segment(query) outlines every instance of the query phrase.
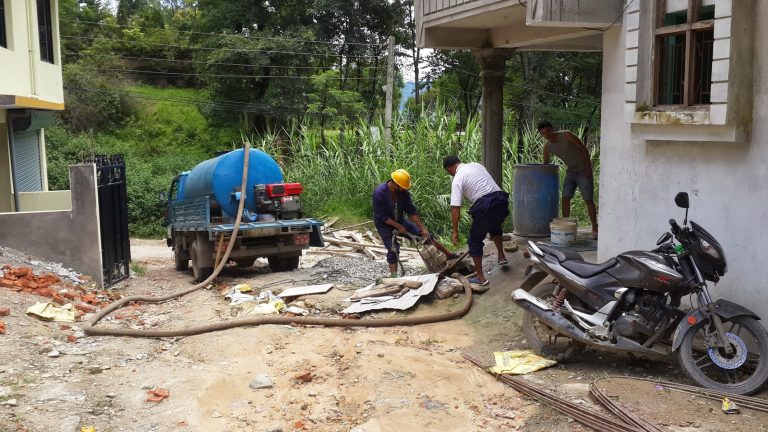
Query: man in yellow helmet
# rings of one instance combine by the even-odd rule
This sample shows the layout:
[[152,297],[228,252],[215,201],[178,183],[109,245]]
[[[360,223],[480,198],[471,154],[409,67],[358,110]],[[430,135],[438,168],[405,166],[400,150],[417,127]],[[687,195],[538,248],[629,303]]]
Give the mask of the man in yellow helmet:
[[[450,259],[456,256],[449,251],[432,237],[422,221],[408,191],[412,185],[410,173],[403,169],[399,169],[391,173],[391,179],[377,186],[373,192],[374,223],[384,245],[387,249],[387,260],[391,276],[397,276],[397,246],[393,244],[393,235],[395,231],[402,234],[409,233],[419,235],[426,238],[432,238],[433,244]],[[405,218],[406,213],[410,221]]]

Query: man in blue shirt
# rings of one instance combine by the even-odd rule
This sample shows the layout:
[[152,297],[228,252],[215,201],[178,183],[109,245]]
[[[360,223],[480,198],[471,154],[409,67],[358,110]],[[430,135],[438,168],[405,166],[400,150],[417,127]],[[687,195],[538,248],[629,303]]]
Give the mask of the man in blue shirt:
[[[455,254],[453,254],[431,236],[421,219],[408,191],[412,186],[410,173],[403,169],[398,169],[391,174],[391,179],[377,186],[373,192],[374,223],[384,245],[387,249],[387,260],[391,276],[397,276],[397,246],[393,244],[393,233],[396,231],[402,234],[409,233],[432,239],[433,244],[449,259],[456,258]],[[405,218],[406,213],[410,221]]]

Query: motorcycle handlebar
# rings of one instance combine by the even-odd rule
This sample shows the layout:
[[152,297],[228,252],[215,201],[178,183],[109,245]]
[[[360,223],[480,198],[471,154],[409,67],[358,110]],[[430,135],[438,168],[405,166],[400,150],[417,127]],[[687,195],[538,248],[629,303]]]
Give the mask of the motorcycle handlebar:
[[681,227],[679,226],[675,219],[670,219],[669,222],[673,234],[677,235],[678,234],[682,231]]

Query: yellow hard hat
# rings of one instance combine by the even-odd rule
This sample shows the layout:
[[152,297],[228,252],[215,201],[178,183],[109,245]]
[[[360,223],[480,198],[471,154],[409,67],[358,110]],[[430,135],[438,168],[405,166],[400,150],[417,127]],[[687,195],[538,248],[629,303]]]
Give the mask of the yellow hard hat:
[[412,185],[411,178],[410,174],[405,170],[403,169],[399,169],[391,173],[391,177],[394,182],[402,188],[406,190],[410,189]]

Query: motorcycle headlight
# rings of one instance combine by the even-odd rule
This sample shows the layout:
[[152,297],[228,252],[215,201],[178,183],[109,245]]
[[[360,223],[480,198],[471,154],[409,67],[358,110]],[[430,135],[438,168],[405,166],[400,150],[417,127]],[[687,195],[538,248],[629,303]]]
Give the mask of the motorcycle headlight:
[[702,239],[700,239],[700,245],[703,252],[709,255],[715,259],[721,259],[721,255],[720,254],[715,247],[714,247],[706,241]]

